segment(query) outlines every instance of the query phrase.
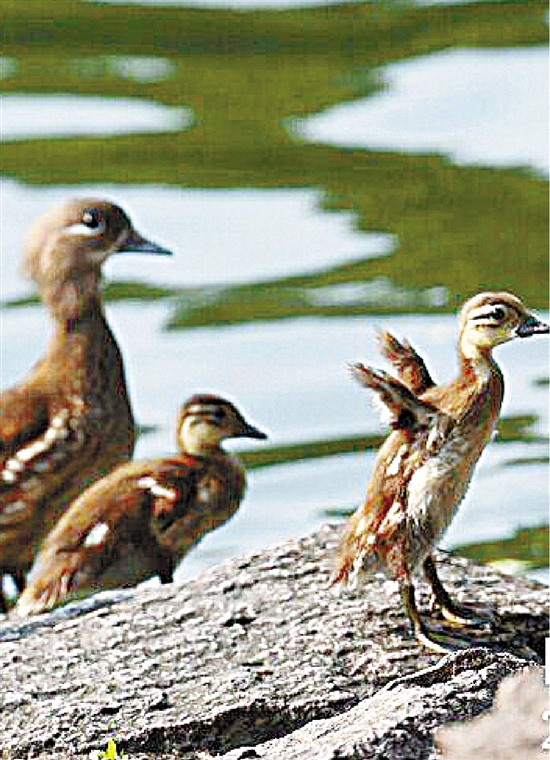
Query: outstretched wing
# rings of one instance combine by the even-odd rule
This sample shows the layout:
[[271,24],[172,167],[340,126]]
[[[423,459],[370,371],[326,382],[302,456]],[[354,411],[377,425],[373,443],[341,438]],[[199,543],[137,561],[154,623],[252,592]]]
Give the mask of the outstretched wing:
[[387,331],[381,331],[376,335],[381,353],[392,365],[396,371],[400,380],[416,395],[420,395],[435,384],[426,366],[424,361],[408,341],[400,341]]
[[358,577],[359,573],[376,560],[379,544],[395,534],[404,515],[406,495],[405,491],[410,472],[420,465],[426,456],[432,455],[443,445],[454,422],[450,416],[417,397],[405,384],[383,371],[357,364],[352,367],[352,374],[360,384],[376,393],[381,401],[390,411],[394,430],[379,451],[364,503],[349,520],[343,534],[332,582],[346,582]]
[[428,426],[437,412],[432,406],[422,401],[401,382],[382,370],[367,367],[359,363],[351,367],[352,375],[363,386],[377,393],[378,397],[391,413],[392,420],[391,425],[394,429],[413,430]]

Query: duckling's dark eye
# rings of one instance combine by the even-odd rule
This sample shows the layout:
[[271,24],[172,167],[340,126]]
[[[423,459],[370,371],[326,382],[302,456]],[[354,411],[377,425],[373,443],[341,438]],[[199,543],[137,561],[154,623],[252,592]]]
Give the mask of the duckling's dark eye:
[[82,223],[90,229],[93,230],[98,230],[102,225],[102,221],[99,212],[95,209],[86,209],[82,216]]
[[212,414],[213,418],[218,421],[220,421],[226,418],[226,414],[224,410],[222,409],[216,409]]
[[506,313],[503,307],[496,306],[493,310],[490,315],[491,318],[497,320],[497,321],[501,321],[505,318],[506,314]]

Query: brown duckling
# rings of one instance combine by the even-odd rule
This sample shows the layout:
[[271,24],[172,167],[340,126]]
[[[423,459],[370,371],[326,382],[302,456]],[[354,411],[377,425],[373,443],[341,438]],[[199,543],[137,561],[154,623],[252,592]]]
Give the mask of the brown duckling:
[[511,340],[549,332],[550,328],[535,317],[515,295],[502,293],[480,293],[466,302],[460,313],[458,342],[460,369],[458,376],[448,384],[436,386],[416,352],[407,344],[401,344],[388,334],[381,336],[383,351],[403,377],[405,383],[377,370],[355,365],[354,376],[365,386],[375,391],[391,412],[393,431],[379,451],[364,503],[351,518],[344,532],[333,582],[348,581],[379,564],[399,583],[403,602],[418,641],[436,651],[446,651],[453,643],[452,638],[428,630],[417,609],[412,577],[417,568],[422,567],[444,616],[454,624],[469,623],[470,614],[452,601],[438,577],[431,550],[450,524],[466,492],[477,461],[494,433],[502,402],[504,387],[502,374],[492,355],[492,348]]
[[30,574],[28,584],[15,607],[14,614],[21,617],[51,609],[76,591],[79,595],[113,587],[131,586],[156,574],[163,583],[171,582],[176,565],[206,534],[226,522],[238,509],[245,490],[245,474],[242,464],[220,446],[225,439],[240,437],[265,439],[266,435],[247,422],[231,402],[214,395],[202,394],[191,397],[181,409],[177,426],[179,454],[168,458],[123,464],[87,489],[71,506],[45,540]]

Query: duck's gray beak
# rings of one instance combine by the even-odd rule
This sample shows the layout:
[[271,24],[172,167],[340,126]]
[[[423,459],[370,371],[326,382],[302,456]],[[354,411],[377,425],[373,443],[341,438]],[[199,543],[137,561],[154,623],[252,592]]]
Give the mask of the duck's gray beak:
[[242,430],[238,433],[238,437],[244,437],[248,438],[264,440],[268,438],[267,434],[264,433],[254,426],[247,423],[246,422],[243,426]]
[[172,255],[172,252],[143,237],[135,231],[132,231],[126,239],[118,252],[123,253],[151,254],[156,255]]
[[531,315],[516,328],[516,335],[522,338],[529,337],[536,334],[545,334],[550,333],[550,326],[543,322],[533,315]]

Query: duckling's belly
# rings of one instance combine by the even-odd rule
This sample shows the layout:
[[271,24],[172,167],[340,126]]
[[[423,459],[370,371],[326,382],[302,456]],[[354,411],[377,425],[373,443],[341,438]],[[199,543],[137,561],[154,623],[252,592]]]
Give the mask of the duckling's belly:
[[408,486],[406,514],[409,529],[407,533],[409,537],[409,555],[414,566],[423,560],[433,544],[439,540],[450,524],[468,488],[476,464],[482,451],[467,441],[454,442],[442,447],[438,453],[430,458],[413,473]]

